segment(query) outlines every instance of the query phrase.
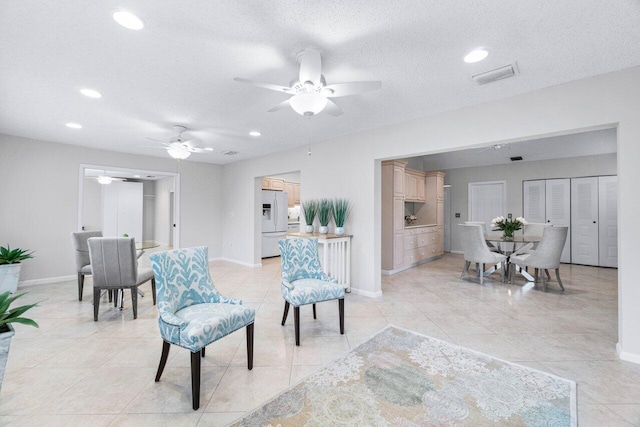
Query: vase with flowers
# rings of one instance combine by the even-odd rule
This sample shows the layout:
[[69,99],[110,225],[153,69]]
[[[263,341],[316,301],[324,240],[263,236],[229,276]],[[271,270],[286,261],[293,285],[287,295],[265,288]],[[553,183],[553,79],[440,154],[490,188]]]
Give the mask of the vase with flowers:
[[502,216],[497,217],[492,219],[491,224],[493,231],[503,231],[503,240],[513,240],[515,231],[522,229],[523,226],[527,224],[527,222],[524,218],[520,217],[516,217],[515,219],[510,218],[506,218]]

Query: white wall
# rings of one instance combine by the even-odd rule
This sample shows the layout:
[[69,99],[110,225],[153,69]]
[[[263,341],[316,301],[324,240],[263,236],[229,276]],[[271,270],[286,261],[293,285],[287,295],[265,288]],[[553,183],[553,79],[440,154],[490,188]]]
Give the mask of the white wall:
[[[307,147],[224,166],[223,253],[225,257],[250,264],[259,262],[255,241],[257,199],[255,177],[276,174],[284,170],[300,170],[304,185],[301,197],[347,197],[355,205],[346,232],[354,234],[352,252],[352,287],[357,292],[372,295],[380,293],[380,159],[400,158],[446,151],[455,148],[471,148],[491,143],[523,141],[538,136],[550,136],[618,125],[619,222],[620,229],[619,244],[620,351],[626,359],[636,357],[640,363],[640,333],[636,330],[640,320],[640,289],[633,266],[640,254],[637,242],[640,238],[640,200],[635,189],[640,181],[640,170],[637,166],[640,150],[640,68],[623,71],[574,82],[481,105],[474,106],[312,145],[312,156],[307,156]],[[500,82],[496,82],[494,90],[500,90]]]
[[[76,275],[70,233],[77,230],[78,216],[79,164],[90,164],[157,171],[176,172],[176,161],[169,159],[103,151],[68,145],[34,140],[0,134],[0,181],[13,184],[0,186],[0,238],[3,244],[35,250],[35,258],[24,263],[21,273],[21,280],[34,280]],[[219,257],[221,253],[221,189],[221,166],[184,161],[178,166],[181,177],[181,247],[201,245],[209,246],[210,257]]]
[[83,202],[83,226],[86,231],[95,231],[102,230],[102,185],[94,179],[85,179],[83,189],[84,193]]
[[143,180],[143,234],[142,241],[151,241],[155,240],[155,181],[147,180]]
[[154,238],[156,242],[166,245],[170,242],[170,192],[174,191],[174,177],[154,181],[155,191],[155,204],[154,208],[155,214],[155,221]]
[[[462,251],[457,225],[468,220],[468,184],[472,182],[493,181],[502,180],[506,181],[507,192],[506,211],[498,214],[512,213],[513,217],[522,216],[522,180],[557,178],[567,178],[583,176],[608,175],[613,175],[617,174],[616,161],[616,153],[596,156],[590,156],[552,160],[513,163],[480,167],[471,167],[445,170],[445,184],[451,184],[451,214],[450,218],[451,230],[451,251]],[[455,218],[456,212],[461,214],[460,218]]]

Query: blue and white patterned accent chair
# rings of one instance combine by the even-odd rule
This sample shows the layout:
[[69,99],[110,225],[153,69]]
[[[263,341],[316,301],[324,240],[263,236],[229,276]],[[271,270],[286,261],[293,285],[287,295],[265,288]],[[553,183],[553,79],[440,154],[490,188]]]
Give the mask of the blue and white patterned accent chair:
[[317,238],[294,238],[279,240],[279,246],[281,257],[281,272],[282,278],[281,291],[285,301],[284,313],[282,321],[283,327],[286,321],[290,305],[294,306],[294,317],[296,346],[300,346],[300,317],[299,310],[301,305],[313,304],[313,317],[316,318],[316,303],[325,301],[339,299],[340,334],[344,334],[344,288],[334,279],[325,274],[321,267],[318,255],[317,244]]
[[208,266],[208,249],[203,246],[150,254],[150,258],[156,281],[160,333],[164,341],[161,358],[155,381],[159,381],[166,364],[171,344],[191,350],[192,398],[194,411],[199,408],[200,394],[200,358],[205,356],[205,346],[246,326],[248,369],[253,369],[253,338],[255,314],[255,309],[243,305],[241,300],[224,297],[216,289],[211,279]]

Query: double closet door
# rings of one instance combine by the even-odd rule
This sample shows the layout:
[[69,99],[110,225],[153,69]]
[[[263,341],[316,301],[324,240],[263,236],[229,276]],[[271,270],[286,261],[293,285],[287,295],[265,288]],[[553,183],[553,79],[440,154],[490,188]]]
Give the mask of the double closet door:
[[555,226],[568,226],[569,230],[566,243],[561,256],[561,262],[608,267],[617,267],[617,176],[592,177],[523,181],[523,210],[525,219],[532,223],[545,223]]
[[571,237],[572,233],[571,222],[571,188],[570,179],[550,179],[546,180],[523,181],[523,216],[530,223],[546,223],[550,225],[559,227],[564,226],[569,227],[567,238],[561,257],[561,262],[566,263],[571,263]]

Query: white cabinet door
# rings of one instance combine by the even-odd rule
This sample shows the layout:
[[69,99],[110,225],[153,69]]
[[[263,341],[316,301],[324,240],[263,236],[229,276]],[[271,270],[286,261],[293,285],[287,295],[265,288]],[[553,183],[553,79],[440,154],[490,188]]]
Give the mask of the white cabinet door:
[[571,263],[571,232],[570,205],[571,201],[570,196],[570,179],[551,179],[546,181],[545,195],[546,203],[546,222],[554,226],[564,226],[569,227],[567,238],[561,257],[561,262],[566,263]]
[[599,265],[607,267],[617,267],[618,261],[617,250],[618,246],[617,237],[617,176],[604,176],[599,178]]
[[546,200],[545,196],[546,182],[545,180],[535,180],[533,181],[525,181],[523,184],[523,216],[529,223],[546,223],[546,212],[545,208]]
[[587,177],[585,178],[576,178],[571,180],[571,236],[572,240],[571,245],[571,263],[597,266],[599,263],[598,211],[599,207],[598,196],[598,177]]
[[490,225],[493,218],[501,215],[506,216],[506,181],[493,181],[491,182],[483,182],[469,183],[469,200],[468,205],[469,213],[468,215],[469,221],[478,222],[486,222],[488,234],[496,235],[503,233],[500,231],[492,231]]

